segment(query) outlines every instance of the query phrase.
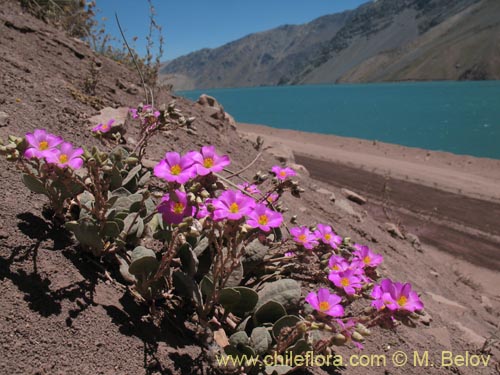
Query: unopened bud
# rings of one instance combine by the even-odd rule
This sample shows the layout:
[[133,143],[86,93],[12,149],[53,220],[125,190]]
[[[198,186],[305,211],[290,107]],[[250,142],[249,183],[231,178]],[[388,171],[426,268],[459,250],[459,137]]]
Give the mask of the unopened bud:
[[345,344],[347,340],[345,336],[339,333],[335,335],[332,340],[332,344],[337,346],[341,346]]
[[364,341],[364,339],[363,335],[362,335],[357,331],[355,331],[353,332],[351,337],[353,341],[360,342]]
[[358,323],[355,328],[355,330],[361,334],[362,336],[367,337],[365,336],[370,336],[371,333],[369,329],[364,325],[360,323]]

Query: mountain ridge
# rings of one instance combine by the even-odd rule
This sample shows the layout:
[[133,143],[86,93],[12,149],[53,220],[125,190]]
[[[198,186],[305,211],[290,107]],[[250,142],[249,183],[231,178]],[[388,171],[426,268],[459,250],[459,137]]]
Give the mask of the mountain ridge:
[[[274,29],[248,35],[217,48],[196,51],[168,62],[162,69],[162,80],[171,84],[178,90],[275,85],[288,85],[351,82],[366,82],[416,80],[500,79],[500,67],[490,61],[496,61],[500,54],[494,47],[493,37],[500,34],[500,27],[494,17],[500,18],[500,8],[494,0],[379,0],[375,2],[366,3],[355,9],[320,17],[303,25],[283,25]],[[432,67],[429,72],[424,68],[417,69],[420,59],[432,53],[432,47],[448,50],[451,44],[455,48],[454,61],[446,54],[437,56],[437,62],[422,65]],[[481,49],[484,55],[473,57],[468,45],[477,39],[476,43],[492,45],[487,50]],[[481,17],[486,18],[486,23],[490,28],[479,37],[474,35],[474,27],[481,23]],[[461,36],[456,28],[450,31],[441,25],[466,27],[469,34]],[[441,46],[440,41],[446,42],[450,32],[456,36],[449,45]],[[438,41],[431,43],[427,40],[431,37]]]

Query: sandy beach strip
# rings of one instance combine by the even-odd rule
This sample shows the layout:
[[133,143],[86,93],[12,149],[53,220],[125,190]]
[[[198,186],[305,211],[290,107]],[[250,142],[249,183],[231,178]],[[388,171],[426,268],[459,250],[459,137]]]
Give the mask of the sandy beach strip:
[[291,130],[277,129],[261,125],[238,123],[238,131],[244,135],[251,137],[262,136],[265,141],[265,145],[282,144],[291,149],[295,154],[315,159],[334,162],[387,177],[408,181],[462,195],[483,200],[500,202],[500,160],[481,158],[438,151],[432,151],[380,142]]

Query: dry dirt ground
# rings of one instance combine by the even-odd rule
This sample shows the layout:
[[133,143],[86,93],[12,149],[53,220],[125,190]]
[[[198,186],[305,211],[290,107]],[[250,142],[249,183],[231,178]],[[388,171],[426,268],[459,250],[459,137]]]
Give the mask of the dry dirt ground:
[[[0,163],[0,286],[0,333],[1,341],[0,374],[201,374],[210,372],[210,367],[201,355],[200,343],[188,335],[183,336],[169,324],[154,326],[141,318],[146,309],[136,303],[121,285],[107,280],[98,260],[81,253],[67,233],[53,229],[40,213],[45,200],[28,192],[13,165],[2,159]],[[394,351],[428,350],[432,359],[445,349],[459,354],[480,349],[485,340],[498,334],[499,311],[498,284],[492,284],[487,270],[467,268],[462,262],[424,244],[422,251],[415,249],[408,241],[391,237],[380,223],[359,206],[343,198],[338,188],[310,179],[303,171],[299,179],[306,192],[300,200],[287,196],[286,203],[292,213],[297,213],[299,223],[328,222],[341,234],[368,245],[385,256],[383,274],[399,280],[411,281],[422,297],[432,321],[412,329],[403,326],[394,331],[376,329],[366,343],[364,354],[376,353],[391,356]],[[16,2],[3,0],[0,5],[0,110],[9,117],[0,124],[0,139],[10,134],[23,134],[36,128],[45,128],[78,145],[92,145],[96,141],[90,136],[88,119],[101,107],[133,106],[141,101],[140,94],[134,94],[138,79],[136,75],[117,63],[93,54],[88,47],[22,12]],[[154,140],[147,157],[156,161],[168,150],[185,151],[209,143],[231,156],[236,170],[248,164],[257,154],[251,141],[243,139],[228,122],[211,118],[206,108],[179,98],[178,104],[185,114],[196,117],[197,135],[189,135],[183,130]],[[337,371],[346,374],[470,374],[498,374],[499,349],[493,345],[491,351],[494,356],[486,368],[459,367],[422,369],[409,366],[397,368],[388,363],[386,367],[347,367]],[[102,66],[96,94],[102,100],[96,104],[80,94],[92,58],[97,58]],[[270,154],[264,154],[255,167],[265,170],[277,162]],[[337,373],[331,368],[310,370],[316,374]],[[127,124],[128,138],[136,136],[132,122]],[[333,203],[324,189],[331,190],[339,198]],[[472,276],[479,273],[486,279],[483,283],[475,282]],[[156,102],[169,102],[171,97],[163,94]],[[313,286],[303,285],[305,293]],[[180,328],[184,322],[175,322]]]

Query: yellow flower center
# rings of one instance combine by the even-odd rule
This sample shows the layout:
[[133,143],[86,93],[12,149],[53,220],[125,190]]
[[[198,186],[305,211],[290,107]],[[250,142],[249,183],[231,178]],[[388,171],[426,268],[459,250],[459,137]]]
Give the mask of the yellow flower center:
[[301,242],[306,242],[307,238],[308,237],[304,234],[302,234],[298,236],[298,240]]
[[268,219],[267,215],[263,214],[264,215],[260,215],[258,221],[260,225],[266,225],[268,223]]
[[239,207],[237,203],[232,203],[229,208],[230,212],[233,213],[238,213],[239,209]]
[[321,312],[328,311],[330,309],[330,305],[327,301],[323,301],[319,303],[319,308]]
[[340,266],[336,264],[336,265],[333,266],[332,269],[337,271],[341,268],[338,267]]
[[286,175],[286,171],[280,171],[279,174],[281,177],[286,177],[287,173]]
[[173,212],[177,214],[182,214],[185,208],[185,205],[183,203],[179,202],[178,202],[174,204],[173,208]]
[[107,124],[103,124],[101,128],[103,130],[107,130],[108,129],[108,125]]
[[341,279],[341,284],[344,288],[345,287],[349,286],[350,283],[348,278],[345,277]]
[[397,301],[398,305],[401,307],[405,306],[407,302],[407,298],[404,296],[400,296],[398,300]]
[[203,162],[203,166],[206,168],[212,168],[214,164],[214,160],[212,158],[208,157],[206,158],[205,158]]
[[324,239],[327,241],[329,241],[331,238],[331,234],[328,234],[328,233],[324,235]]
[[369,265],[371,261],[371,258],[369,256],[365,256],[363,260],[364,264]]
[[39,149],[43,151],[44,150],[48,149],[49,145],[47,141],[41,141],[39,144]]
[[64,164],[65,163],[68,161],[68,156],[65,154],[61,154],[60,153],[59,158],[60,163]]
[[176,164],[172,166],[171,165],[170,171],[172,175],[178,175],[180,174],[182,169],[181,169],[180,165]]

